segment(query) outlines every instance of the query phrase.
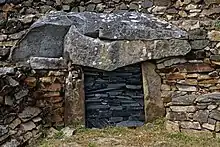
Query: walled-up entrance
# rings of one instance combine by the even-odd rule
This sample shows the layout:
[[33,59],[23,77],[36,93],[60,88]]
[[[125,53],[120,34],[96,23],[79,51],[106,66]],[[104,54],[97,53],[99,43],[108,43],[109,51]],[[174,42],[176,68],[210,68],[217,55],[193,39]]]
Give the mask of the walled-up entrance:
[[92,68],[84,68],[84,75],[85,79],[84,83],[85,89],[86,126],[90,128],[94,127],[96,128],[100,128],[108,126],[139,126],[143,124],[145,116],[144,113],[144,98],[142,82],[141,69],[140,64],[136,64],[117,69],[111,72],[99,70]]

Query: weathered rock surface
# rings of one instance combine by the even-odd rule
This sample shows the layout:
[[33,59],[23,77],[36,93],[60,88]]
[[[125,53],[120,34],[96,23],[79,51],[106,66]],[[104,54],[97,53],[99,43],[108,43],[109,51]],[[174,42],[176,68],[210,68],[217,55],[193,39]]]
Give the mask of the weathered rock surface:
[[189,44],[185,39],[187,38],[187,33],[166,22],[156,18],[151,15],[131,12],[107,14],[86,12],[82,13],[70,13],[54,12],[46,16],[34,23],[28,33],[20,42],[19,46],[14,51],[12,57],[15,61],[26,60],[31,56],[40,57],[47,57],[56,58],[64,56],[64,59],[71,60],[73,64],[93,67],[106,70],[112,70],[127,65],[151,59],[159,59],[164,57],[173,56],[184,55],[189,52],[191,48]]
[[0,70],[0,75],[8,74],[12,74],[15,73],[15,69],[12,67],[1,67]]
[[50,24],[37,27],[36,27],[28,32],[28,33],[25,37],[20,43],[18,48],[16,48],[13,55],[13,59],[18,60],[23,60],[27,59],[32,56],[35,57],[39,57],[37,56],[44,57],[53,58],[62,56],[63,46],[63,42],[64,36],[67,32],[68,30],[68,26],[48,25]]
[[213,110],[210,114],[210,116],[209,117],[214,119],[220,121],[220,111],[216,110]]
[[204,123],[208,121],[209,111],[207,110],[201,110],[197,111],[194,115],[194,120],[195,120],[201,123]]
[[35,128],[37,126],[31,121],[21,124],[21,129],[24,131],[29,131]]
[[62,69],[66,68],[64,61],[62,58],[53,58],[37,57],[31,57],[30,60],[30,66],[34,69]]
[[7,142],[6,143],[1,146],[3,147],[18,147],[19,146],[19,142],[15,139],[11,139],[11,141]]
[[[163,117],[165,114],[165,110],[161,96],[160,88],[161,86],[161,80],[159,76],[155,71],[155,65],[149,62],[144,62],[142,65],[142,69],[143,85],[144,93],[145,97],[146,97],[144,102],[145,110],[145,121],[152,121],[159,117]],[[153,77],[155,78],[152,78]]]
[[64,118],[65,124],[69,125],[75,123],[79,123],[84,124],[85,120],[84,121],[85,115],[85,107],[84,100],[85,96],[83,88],[83,81],[80,79],[75,79],[74,74],[71,72],[70,71],[66,80],[65,93],[65,110],[64,114],[65,116]]
[[197,97],[196,101],[199,102],[205,103],[212,102],[220,102],[220,93],[219,92],[215,92],[213,93],[205,94]]
[[5,135],[8,131],[8,128],[4,127],[5,126],[0,125],[0,136],[1,136]]
[[18,114],[20,115],[18,115],[21,120],[22,118],[22,121],[27,121],[36,116],[40,114],[41,110],[39,108],[33,107],[27,107],[20,113]]
[[162,58],[166,56],[175,56],[179,54],[183,55],[190,50],[190,46],[188,45],[187,41],[183,40],[178,40],[174,39],[170,40],[164,40],[146,41],[138,40],[130,41],[126,40],[114,41],[111,42],[84,36],[84,35],[77,33],[71,26],[71,28],[67,35],[66,35],[64,48],[65,54],[68,54],[70,59],[71,59],[73,64],[81,65],[107,70],[113,70],[120,67],[136,63],[150,59],[158,59]]
[[186,96],[173,97],[172,100],[172,105],[193,105],[194,101],[195,100],[197,96],[195,95],[184,95]]
[[195,129],[200,130],[201,128],[200,124],[197,122],[190,122],[184,121],[186,122],[182,122],[180,123],[181,127],[181,128],[190,129]]

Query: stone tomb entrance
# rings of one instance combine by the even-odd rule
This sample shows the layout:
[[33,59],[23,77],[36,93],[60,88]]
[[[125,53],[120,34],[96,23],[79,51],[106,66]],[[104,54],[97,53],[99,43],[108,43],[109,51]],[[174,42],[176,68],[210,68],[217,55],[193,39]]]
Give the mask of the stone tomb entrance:
[[[161,85],[161,79],[156,71],[155,60],[162,59],[168,57],[183,56],[190,52],[191,47],[188,41],[188,33],[169,23],[159,19],[151,15],[132,12],[105,14],[88,12],[77,13],[53,12],[43,17],[33,24],[24,37],[20,40],[11,54],[11,58],[13,62],[29,62],[32,69],[39,69],[62,70],[69,74],[65,78],[65,104],[64,121],[65,125],[80,124],[85,124],[89,127],[97,127],[99,128],[107,126],[137,126],[144,123],[142,121],[152,121],[159,117],[164,116],[165,111],[160,91]],[[89,68],[84,68],[84,72],[81,71],[81,67],[91,67]],[[95,70],[91,68],[100,69]]]
[[92,68],[84,68],[84,73],[85,81],[84,79],[85,94],[86,126],[90,128],[94,127],[96,128],[100,128],[108,126],[139,126],[143,125],[145,120],[144,109],[144,98],[142,82],[141,69],[141,64],[134,64],[111,71],[105,71]]

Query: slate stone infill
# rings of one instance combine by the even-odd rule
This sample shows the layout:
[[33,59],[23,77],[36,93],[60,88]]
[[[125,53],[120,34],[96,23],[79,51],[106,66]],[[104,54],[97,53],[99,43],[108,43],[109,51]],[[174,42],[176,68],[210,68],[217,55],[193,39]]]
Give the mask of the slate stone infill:
[[34,23],[24,38],[19,42],[18,46],[14,51],[11,58],[15,61],[27,61],[31,56],[36,57],[41,57],[56,58],[63,57],[64,59],[71,60],[73,64],[92,67],[105,70],[113,70],[120,67],[136,63],[150,59],[157,59],[172,56],[186,55],[191,49],[189,42],[183,39],[187,39],[187,34],[186,32],[167,22],[158,19],[149,14],[145,14],[132,12],[118,13],[108,14],[87,12],[81,13],[75,13],[53,12],[43,17]]

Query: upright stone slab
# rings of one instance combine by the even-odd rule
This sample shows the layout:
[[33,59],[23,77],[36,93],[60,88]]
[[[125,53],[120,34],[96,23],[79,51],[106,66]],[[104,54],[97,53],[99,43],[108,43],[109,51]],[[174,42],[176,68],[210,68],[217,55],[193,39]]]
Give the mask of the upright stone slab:
[[[83,73],[79,73],[73,70],[74,71],[69,71],[69,72],[68,76],[66,80],[65,95],[65,112],[64,117],[65,125],[74,125],[72,126],[80,125],[84,125],[85,123],[85,114],[84,95],[84,88],[83,75],[79,75]],[[81,79],[79,78],[80,76],[81,78]]]
[[143,62],[142,65],[143,86],[144,90],[144,96],[145,114],[145,121],[149,122],[154,120],[165,115],[165,110],[161,96],[161,89],[160,91],[161,85],[161,79],[159,75],[155,72],[156,67],[153,63],[149,62]]

